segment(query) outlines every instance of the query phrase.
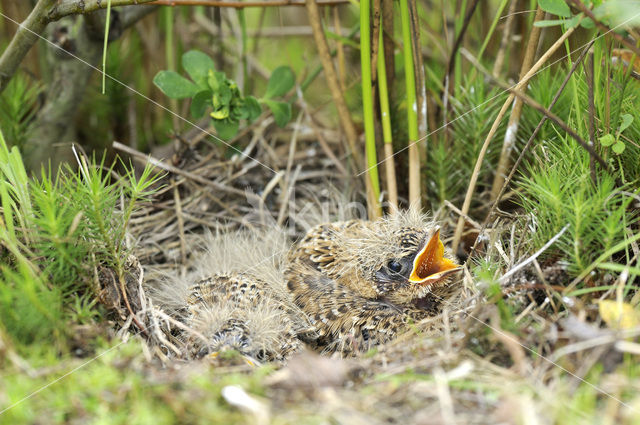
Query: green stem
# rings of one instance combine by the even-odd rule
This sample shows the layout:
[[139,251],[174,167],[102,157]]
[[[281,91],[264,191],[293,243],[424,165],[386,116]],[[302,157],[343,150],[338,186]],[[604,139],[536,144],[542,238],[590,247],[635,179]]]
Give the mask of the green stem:
[[249,92],[249,87],[250,83],[248,77],[247,47],[247,31],[245,15],[244,9],[238,9],[238,17],[241,29],[241,55],[243,78],[243,94],[247,95]]
[[420,171],[419,152],[415,143],[418,139],[418,122],[415,78],[414,67],[414,61],[411,34],[411,26],[409,14],[408,0],[400,0],[400,13],[401,20],[404,51],[403,53],[404,59],[407,105],[407,114],[409,143],[409,203],[419,205],[420,199]]
[[418,139],[417,109],[416,98],[415,78],[413,62],[413,56],[411,40],[408,4],[408,0],[400,0],[402,30],[404,51],[403,54],[404,60],[406,87],[407,104],[409,141],[412,142]]
[[111,5],[111,0],[108,0],[107,7],[105,29],[103,50],[102,73],[102,94],[105,94],[106,76],[106,61],[108,41],[108,37],[110,25]]
[[382,128],[383,130],[383,137],[384,143],[392,143],[392,134],[390,118],[390,112],[388,92],[386,73],[384,50],[383,49],[383,31],[380,31],[379,44],[379,52],[383,52],[378,55],[377,67],[378,73],[378,84],[380,103]]
[[377,67],[379,99],[380,99],[381,120],[383,132],[383,139],[385,147],[385,161],[387,184],[387,189],[389,193],[389,201],[394,211],[398,209],[397,200],[397,185],[395,171],[395,167],[393,155],[392,136],[389,101],[383,38],[382,28],[379,32],[379,42]]
[[361,66],[363,107],[365,134],[367,164],[371,181],[371,186],[375,199],[373,207],[377,210],[379,209],[379,198],[380,190],[376,154],[374,125],[372,83],[370,25],[370,0],[361,0],[360,7],[360,28],[361,32],[360,37]]

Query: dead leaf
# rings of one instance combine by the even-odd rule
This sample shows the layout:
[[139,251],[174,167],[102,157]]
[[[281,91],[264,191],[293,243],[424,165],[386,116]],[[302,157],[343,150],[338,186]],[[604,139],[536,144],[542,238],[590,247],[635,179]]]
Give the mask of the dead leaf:
[[599,303],[599,311],[600,315],[609,328],[623,330],[633,328],[640,326],[640,312],[628,303],[609,300],[601,300]]

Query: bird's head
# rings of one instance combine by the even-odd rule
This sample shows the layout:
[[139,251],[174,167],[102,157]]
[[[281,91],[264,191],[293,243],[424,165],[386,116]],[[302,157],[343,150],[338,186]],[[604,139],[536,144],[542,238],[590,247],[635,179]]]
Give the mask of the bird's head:
[[432,295],[437,288],[443,288],[452,280],[453,276],[460,268],[453,255],[446,250],[440,238],[440,228],[436,223],[416,213],[404,212],[388,218],[364,224],[357,237],[345,238],[341,248],[346,253],[351,252],[357,259],[354,263],[355,270],[342,275],[351,279],[358,287],[360,293],[365,296],[383,299],[400,306],[412,304],[420,307],[425,298]]

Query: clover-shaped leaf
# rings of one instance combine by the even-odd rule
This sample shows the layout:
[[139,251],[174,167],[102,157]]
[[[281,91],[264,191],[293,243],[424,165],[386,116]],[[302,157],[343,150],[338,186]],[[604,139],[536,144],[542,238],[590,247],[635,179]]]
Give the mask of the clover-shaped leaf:
[[215,70],[215,65],[213,61],[209,56],[198,50],[192,50],[183,54],[182,59],[182,65],[192,80],[202,88],[207,88],[207,80],[210,70]]
[[542,10],[558,16],[567,18],[571,16],[570,10],[568,6],[564,0],[539,0],[538,4]]
[[244,100],[245,100],[245,107],[247,108],[248,116],[246,119],[251,122],[255,120],[262,113],[262,109],[258,101],[255,97],[251,96],[247,96]]
[[613,135],[611,134],[607,134],[599,138],[599,140],[603,147],[604,146],[609,146],[615,143],[616,141]]
[[290,104],[286,102],[272,101],[274,100],[264,99],[263,102],[268,106],[272,113],[274,117],[276,124],[280,127],[284,127],[288,122],[291,118],[292,113]]
[[625,150],[625,144],[620,140],[619,140],[614,144],[613,143],[612,148],[613,152],[619,155],[620,154]]
[[622,120],[618,132],[621,133],[629,127],[632,123],[634,119],[632,115],[630,114],[624,114],[621,116]]
[[153,80],[154,84],[167,96],[174,99],[181,99],[195,96],[198,93],[199,89],[197,85],[173,71],[168,71],[164,70],[157,73]]

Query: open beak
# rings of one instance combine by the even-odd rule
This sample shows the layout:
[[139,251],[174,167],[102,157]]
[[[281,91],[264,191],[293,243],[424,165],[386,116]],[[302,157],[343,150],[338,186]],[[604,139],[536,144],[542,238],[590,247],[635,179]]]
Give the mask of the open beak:
[[425,285],[437,282],[446,276],[457,271],[461,267],[443,256],[444,252],[444,246],[439,236],[439,228],[423,248],[417,255],[414,261],[411,274],[409,278],[409,282]]

